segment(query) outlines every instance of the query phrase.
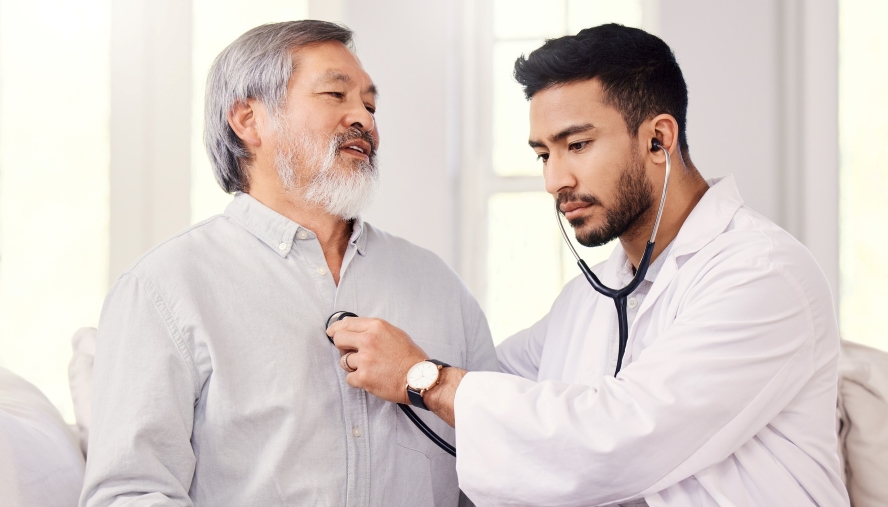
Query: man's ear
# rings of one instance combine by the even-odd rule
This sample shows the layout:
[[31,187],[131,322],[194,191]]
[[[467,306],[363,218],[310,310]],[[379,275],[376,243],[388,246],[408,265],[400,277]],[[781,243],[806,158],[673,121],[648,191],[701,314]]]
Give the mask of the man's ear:
[[262,144],[259,126],[258,117],[262,115],[265,111],[260,111],[262,104],[252,98],[244,102],[239,102],[233,106],[228,115],[228,123],[236,135],[241,139],[248,151],[253,152]]
[[[649,156],[657,163],[663,163],[667,152],[671,154],[680,149],[679,142],[679,134],[677,122],[673,116],[668,114],[661,114],[645,122],[640,129],[639,134],[639,139],[647,143],[647,148],[649,152]],[[652,149],[652,139],[657,139],[662,149]]]

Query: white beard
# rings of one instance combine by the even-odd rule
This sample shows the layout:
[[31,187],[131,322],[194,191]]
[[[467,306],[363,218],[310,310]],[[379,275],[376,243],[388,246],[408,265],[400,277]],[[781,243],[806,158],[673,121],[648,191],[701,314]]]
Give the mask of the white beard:
[[[279,137],[282,141],[275,155],[275,165],[284,188],[288,190],[302,190],[302,196],[307,202],[323,206],[326,212],[345,220],[352,220],[366,210],[372,202],[378,188],[379,178],[376,155],[372,153],[367,161],[352,163],[342,159],[339,148],[342,142],[341,137],[332,136],[325,147],[321,139],[311,136],[304,131],[298,136],[279,131]],[[300,157],[306,167],[318,167],[305,186],[300,185],[300,176],[297,172]]]

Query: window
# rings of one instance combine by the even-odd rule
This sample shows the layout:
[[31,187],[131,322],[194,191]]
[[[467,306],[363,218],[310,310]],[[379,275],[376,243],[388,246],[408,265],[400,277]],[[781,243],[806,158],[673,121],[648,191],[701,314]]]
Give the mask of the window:
[[841,331],[844,338],[888,351],[888,314],[885,310],[882,292],[888,284],[888,265],[886,259],[888,244],[885,221],[888,216],[888,202],[885,197],[888,186],[888,146],[883,139],[888,126],[888,69],[884,62],[888,61],[888,32],[884,27],[884,20],[888,18],[888,3],[880,0],[844,0],[839,3],[839,114],[840,146],[840,299]]
[[34,0],[30,1],[0,0],[0,197],[0,364],[32,382],[57,406],[68,421],[73,422],[73,409],[67,378],[67,366],[71,356],[71,339],[77,328],[96,325],[107,287],[109,207],[109,86],[110,0]]
[[304,19],[308,17],[308,0],[265,0],[250,2],[238,0],[193,0],[192,97],[191,190],[191,222],[195,223],[223,212],[232,197],[224,192],[216,182],[203,143],[204,107],[204,94],[207,74],[214,59],[220,52],[244,32],[261,24]]
[[[529,106],[511,73],[515,59],[522,54],[528,54],[547,39],[575,33],[584,28],[614,21],[629,26],[641,26],[642,8],[640,0],[494,0],[493,5],[492,36],[486,39],[492,46],[489,82],[493,90],[483,95],[491,97],[490,128],[491,149],[486,155],[489,163],[479,166],[481,195],[484,201],[486,252],[479,248],[475,262],[485,262],[487,271],[480,276],[482,280],[473,287],[484,304],[495,342],[499,342],[516,332],[528,327],[544,316],[565,283],[580,273],[557,228],[552,197],[544,191],[541,164],[527,144],[529,130],[528,119]],[[590,266],[607,259],[614,247],[612,243],[595,249],[575,246]]]

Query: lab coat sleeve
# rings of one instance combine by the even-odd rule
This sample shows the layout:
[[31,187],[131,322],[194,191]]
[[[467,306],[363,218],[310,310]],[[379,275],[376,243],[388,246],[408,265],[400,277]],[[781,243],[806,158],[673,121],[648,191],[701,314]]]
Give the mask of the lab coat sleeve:
[[85,482],[80,501],[81,507],[132,506],[192,506],[188,494],[195,467],[195,457],[190,443],[194,414],[194,405],[199,389],[195,369],[167,304],[147,283],[130,274],[125,274],[117,282],[107,297],[99,325],[94,372],[92,418]]
[[725,459],[763,428],[798,392],[812,374],[813,327],[810,306],[799,284],[781,268],[767,263],[725,262],[708,271],[703,271],[685,297],[674,321],[616,378],[605,376],[590,380],[590,385],[573,385],[551,381],[535,382],[506,374],[468,373],[458,388],[455,401],[458,476],[462,488],[477,505],[593,506],[630,500],[657,492]]
[[538,376],[548,322],[550,313],[531,327],[521,331],[503,341],[496,349],[501,372],[520,376],[527,379],[536,380]]

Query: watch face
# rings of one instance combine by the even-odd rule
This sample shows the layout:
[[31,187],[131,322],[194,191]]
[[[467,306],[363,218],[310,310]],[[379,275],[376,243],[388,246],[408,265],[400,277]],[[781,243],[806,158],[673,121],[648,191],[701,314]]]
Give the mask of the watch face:
[[407,375],[407,383],[412,389],[417,390],[427,389],[434,385],[438,379],[439,371],[437,365],[428,361],[423,361],[410,368]]

